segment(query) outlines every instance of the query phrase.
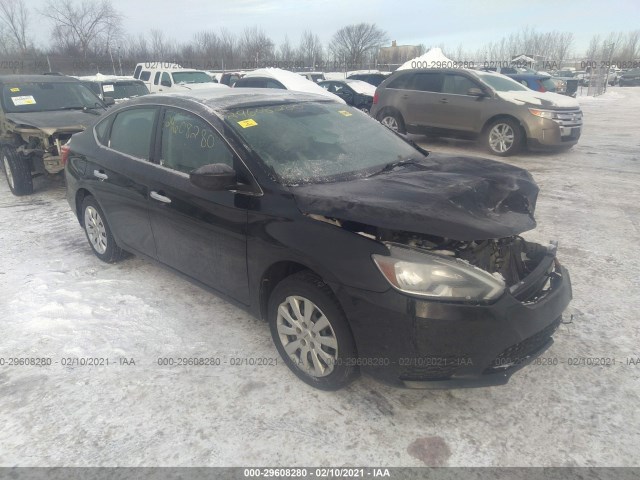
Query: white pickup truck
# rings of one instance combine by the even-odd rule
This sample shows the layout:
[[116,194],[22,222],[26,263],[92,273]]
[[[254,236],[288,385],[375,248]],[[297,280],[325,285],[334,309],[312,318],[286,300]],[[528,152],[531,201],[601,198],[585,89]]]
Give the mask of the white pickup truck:
[[225,85],[222,85],[213,81],[212,77],[204,71],[192,69],[184,68],[177,64],[162,62],[145,62],[143,63],[138,63],[135,69],[133,77],[144,82],[151,93],[157,93],[189,90],[207,88],[229,88]]

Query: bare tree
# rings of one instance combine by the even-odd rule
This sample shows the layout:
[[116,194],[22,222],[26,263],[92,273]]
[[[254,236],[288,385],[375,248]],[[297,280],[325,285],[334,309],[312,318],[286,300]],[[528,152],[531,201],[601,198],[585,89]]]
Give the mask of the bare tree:
[[86,58],[89,53],[103,52],[107,50],[111,42],[121,34],[122,15],[116,11],[108,0],[83,0],[77,3],[73,0],[50,0],[39,13],[53,23],[53,39],[59,46],[69,50],[75,50]]
[[302,36],[298,49],[298,59],[303,62],[304,66],[314,68],[317,63],[322,63],[323,57],[323,48],[320,40],[318,36],[313,34],[311,31],[305,31]]
[[5,28],[6,38],[5,42],[14,43],[17,48],[21,53],[25,53],[30,48],[30,42],[27,36],[27,32],[29,20],[29,13],[25,5],[24,0],[0,0],[0,22],[4,24]]
[[278,57],[281,61],[286,62],[290,62],[294,60],[294,51],[290,43],[289,39],[286,34],[284,41],[279,48]]
[[240,38],[240,47],[243,57],[246,61],[259,63],[263,61],[272,59],[274,55],[274,43],[263,31],[256,26],[245,29]]
[[358,24],[354,24],[343,27],[335,33],[329,46],[329,50],[337,61],[344,62],[353,65],[363,64],[368,59],[366,54],[376,53],[380,46],[388,41],[386,32],[380,29],[375,24],[362,23]]

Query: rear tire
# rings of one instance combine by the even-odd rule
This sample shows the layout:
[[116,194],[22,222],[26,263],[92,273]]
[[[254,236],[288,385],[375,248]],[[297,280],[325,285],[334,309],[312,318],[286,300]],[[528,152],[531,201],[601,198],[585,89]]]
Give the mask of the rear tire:
[[398,133],[404,134],[406,131],[405,124],[402,116],[399,112],[391,110],[383,110],[383,112],[378,115],[378,119],[383,125],[392,130]]
[[269,299],[268,316],[272,338],[281,357],[294,374],[309,385],[322,390],[337,390],[347,385],[357,377],[358,373],[355,343],[346,318],[337,300],[328,286],[316,275],[308,271],[302,271],[284,279],[275,287]]
[[510,118],[504,118],[493,121],[484,131],[484,142],[490,153],[500,156],[509,156],[518,153],[522,148],[524,141],[524,134],[518,122]]
[[6,146],[1,149],[2,161],[2,167],[5,173],[9,187],[14,195],[19,196],[33,194],[33,181],[28,161],[19,154],[14,147]]
[[94,197],[88,196],[84,198],[81,209],[81,213],[82,225],[90,245],[95,255],[101,260],[106,263],[115,263],[126,256],[126,252],[117,245],[107,222],[104,214]]

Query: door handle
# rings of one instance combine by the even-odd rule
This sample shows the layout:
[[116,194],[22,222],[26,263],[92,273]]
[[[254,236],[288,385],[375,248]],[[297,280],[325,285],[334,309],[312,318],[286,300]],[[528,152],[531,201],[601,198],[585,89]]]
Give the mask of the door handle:
[[151,191],[150,193],[150,197],[158,201],[166,204],[170,204],[171,203],[171,199],[170,198],[160,194],[159,193],[155,191]]
[[108,179],[108,175],[107,175],[102,171],[94,170],[93,173],[94,176],[102,181],[106,180]]
[[447,104],[445,103],[449,103],[449,100],[445,98],[441,98],[443,99],[440,99],[440,103]]
[[405,94],[400,97],[404,99],[410,98],[409,97],[409,95],[407,94]]

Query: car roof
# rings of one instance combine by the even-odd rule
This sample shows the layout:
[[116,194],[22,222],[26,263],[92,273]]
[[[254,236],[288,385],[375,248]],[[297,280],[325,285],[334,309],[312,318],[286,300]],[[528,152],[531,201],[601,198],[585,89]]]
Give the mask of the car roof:
[[61,83],[65,82],[72,83],[78,83],[79,81],[73,77],[57,75],[0,75],[0,83]]
[[325,96],[317,94],[277,89],[246,88],[236,89],[213,89],[205,89],[193,90],[188,92],[155,94],[142,96],[129,101],[127,105],[140,104],[169,103],[175,99],[190,100],[206,106],[215,111],[223,111],[231,109],[283,103],[318,102],[340,103]]

